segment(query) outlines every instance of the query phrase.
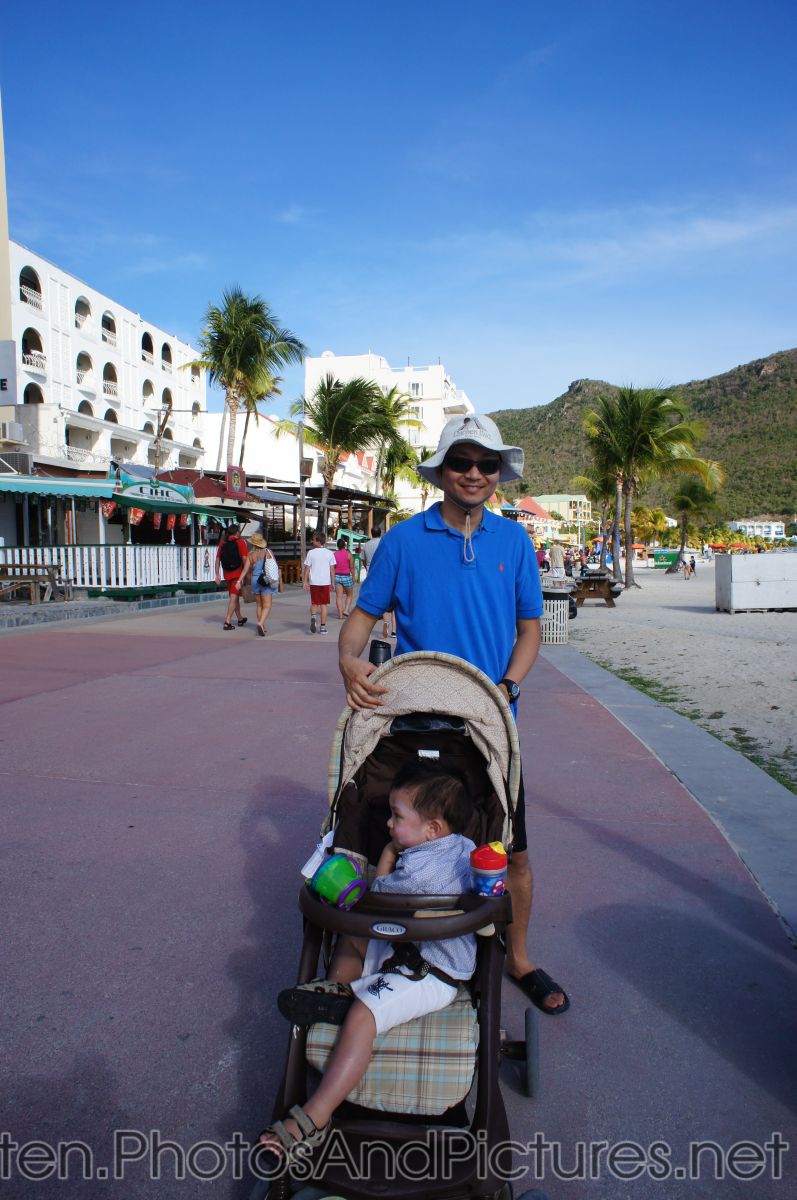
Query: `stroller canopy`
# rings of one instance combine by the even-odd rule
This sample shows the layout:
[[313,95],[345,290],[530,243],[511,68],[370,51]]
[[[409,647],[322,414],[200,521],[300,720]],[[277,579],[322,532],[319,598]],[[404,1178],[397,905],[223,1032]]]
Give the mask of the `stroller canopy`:
[[392,722],[396,717],[419,713],[439,714],[462,719],[468,735],[484,759],[488,776],[504,810],[504,842],[508,843],[511,836],[511,825],[517,801],[520,773],[520,753],[516,727],[510,707],[497,687],[484,673],[460,658],[439,652],[415,652],[392,659],[377,669],[370,678],[388,689],[378,709],[355,711],[347,707],[339,719],[333,743],[328,776],[328,799],[331,807],[342,789],[349,783],[383,737],[389,735]]

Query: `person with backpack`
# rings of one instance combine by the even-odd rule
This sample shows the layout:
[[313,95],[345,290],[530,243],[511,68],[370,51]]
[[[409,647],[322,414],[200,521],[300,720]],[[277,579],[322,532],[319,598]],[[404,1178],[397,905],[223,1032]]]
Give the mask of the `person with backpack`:
[[236,616],[238,626],[244,626],[248,619],[241,614],[240,591],[235,587],[242,573],[248,550],[246,543],[240,536],[240,527],[234,524],[227,528],[217,550],[215,567],[216,583],[221,584],[223,578],[229,592],[229,600],[223,628],[227,630],[234,629],[233,616]]
[[249,540],[250,549],[240,575],[235,585],[236,592],[240,593],[251,570],[251,588],[256,604],[256,629],[258,637],[265,637],[267,633],[265,623],[270,612],[273,594],[279,591],[279,567],[273,554],[268,548],[265,537],[257,532]]

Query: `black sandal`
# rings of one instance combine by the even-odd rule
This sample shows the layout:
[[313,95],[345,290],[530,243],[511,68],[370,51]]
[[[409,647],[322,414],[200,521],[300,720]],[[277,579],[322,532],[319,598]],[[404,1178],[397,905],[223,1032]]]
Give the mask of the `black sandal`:
[[226,621],[223,625],[223,629],[226,630],[230,630],[234,629],[234,627],[231,623],[227,622]]
[[243,617],[237,621],[238,626],[241,627],[245,625],[247,623],[248,619],[247,617]]
[[[542,969],[536,969],[519,978],[510,977],[539,1010],[548,1015],[561,1015],[569,1009],[570,1001],[564,989],[557,983]],[[548,997],[558,993],[564,996],[564,1002],[555,1008],[544,1003]]]

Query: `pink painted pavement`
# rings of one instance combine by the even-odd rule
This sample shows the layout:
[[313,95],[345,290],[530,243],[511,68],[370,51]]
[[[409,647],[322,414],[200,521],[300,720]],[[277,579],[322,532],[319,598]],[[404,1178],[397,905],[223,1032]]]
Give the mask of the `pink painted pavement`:
[[[299,940],[298,868],[313,846],[325,804],[325,775],[333,728],[344,703],[336,662],[336,619],[326,640],[306,633],[306,599],[290,590],[276,600],[268,639],[256,639],[251,626],[225,634],[218,605],[188,607],[110,621],[41,628],[0,637],[0,783],[3,799],[2,1125],[18,1141],[83,1139],[92,1145],[97,1164],[109,1164],[114,1129],[158,1130],[183,1146],[257,1132],[270,1110],[287,1034],[274,999],[295,973]],[[539,1132],[561,1145],[561,1167],[574,1168],[578,1142],[668,1142],[674,1167],[686,1165],[689,1140],[764,1143],[776,1129],[792,1142],[783,1180],[713,1182],[706,1158],[702,1180],[617,1182],[605,1172],[586,1182],[556,1179],[549,1168],[543,1184],[552,1200],[601,1198],[794,1197],[796,960],[781,926],[719,831],[663,764],[591,697],[541,659],[525,688],[518,720],[527,786],[529,839],[536,880],[533,949],[538,962],[566,986],[573,1006],[563,1018],[541,1018],[542,1093],[534,1103],[524,1099],[510,1063],[503,1069],[513,1137],[525,1142]],[[211,1183],[177,1182],[164,1158],[164,1179],[153,1185],[142,1166],[128,1168],[124,1184],[15,1180],[8,1197],[239,1197],[247,1193],[228,1176]],[[524,1002],[519,990],[506,982],[504,1023],[512,1036],[522,1036]]]

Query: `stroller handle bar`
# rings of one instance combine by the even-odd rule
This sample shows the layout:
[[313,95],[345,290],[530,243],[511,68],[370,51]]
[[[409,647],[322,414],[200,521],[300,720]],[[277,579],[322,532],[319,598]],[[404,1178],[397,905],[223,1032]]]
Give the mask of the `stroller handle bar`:
[[324,902],[305,885],[300,891],[299,906],[303,916],[315,926],[354,938],[378,939],[390,942],[440,940],[494,928],[501,931],[512,921],[512,908],[509,893],[493,898],[468,893],[457,896],[437,896],[365,892],[355,909],[344,911]]

